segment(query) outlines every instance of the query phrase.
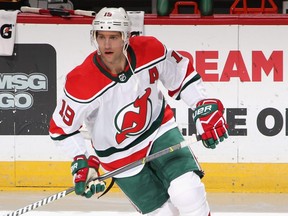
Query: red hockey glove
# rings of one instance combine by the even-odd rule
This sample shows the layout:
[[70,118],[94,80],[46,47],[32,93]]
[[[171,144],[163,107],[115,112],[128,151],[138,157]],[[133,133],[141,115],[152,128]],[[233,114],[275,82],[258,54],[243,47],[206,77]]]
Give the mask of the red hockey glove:
[[73,177],[74,175],[75,192],[77,195],[81,195],[87,197],[85,198],[89,198],[96,193],[98,197],[104,192],[106,185],[105,187],[105,182],[97,180],[93,181],[91,180],[97,178],[99,175],[99,163],[98,159],[94,156],[91,156],[87,159],[85,155],[80,155],[75,157],[74,156],[74,160],[71,165],[71,170]]
[[206,99],[198,102],[194,111],[193,116],[194,121],[196,125],[197,132],[201,135],[202,141],[205,147],[214,149],[218,143],[223,141],[226,138],[228,138],[228,131],[227,133],[228,126],[223,116],[224,110],[223,105],[220,100],[216,99]]

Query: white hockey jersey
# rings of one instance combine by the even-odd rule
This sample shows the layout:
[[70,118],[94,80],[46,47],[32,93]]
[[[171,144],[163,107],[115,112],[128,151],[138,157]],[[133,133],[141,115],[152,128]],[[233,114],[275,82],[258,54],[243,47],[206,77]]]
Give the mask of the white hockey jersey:
[[[177,126],[173,113],[159,88],[158,84],[159,80],[168,91],[169,95],[177,100],[181,99],[192,109],[198,101],[205,98],[205,93],[200,75],[195,71],[190,60],[173,50],[167,50],[165,46],[154,37],[142,36],[131,37],[128,51],[131,67],[127,66],[124,71],[115,76],[110,73],[101,62],[96,51],[90,54],[83,63],[70,72],[67,76],[63,95],[58,102],[50,124],[50,135],[53,140],[64,144],[72,157],[81,154],[87,154],[85,147],[85,140],[78,131],[84,122],[91,136],[93,147],[104,170],[111,171],[140,159],[148,155],[154,140],[172,128]],[[140,171],[141,167],[139,168],[119,176],[127,176],[132,175]]]

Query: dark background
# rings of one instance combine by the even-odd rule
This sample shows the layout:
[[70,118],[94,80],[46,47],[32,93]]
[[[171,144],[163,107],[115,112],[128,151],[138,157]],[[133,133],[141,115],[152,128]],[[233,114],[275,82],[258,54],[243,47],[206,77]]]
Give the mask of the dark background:
[[[152,0],[70,0],[73,4],[75,9],[92,10],[97,12],[103,7],[122,7],[128,10],[138,10],[145,11],[145,13],[152,13]],[[229,14],[230,8],[234,2],[234,0],[213,0],[214,9],[214,13],[219,14]],[[247,0],[248,7],[260,7],[261,3],[261,0]],[[282,13],[282,0],[274,0],[274,1],[278,8],[278,13]],[[171,11],[174,5],[177,0],[162,0],[169,5]],[[192,10],[188,7],[184,7],[186,8],[182,8],[183,13],[189,12]],[[199,4],[201,0],[193,0]],[[266,7],[270,7],[270,3],[266,3]],[[239,2],[239,7],[243,4],[240,4],[242,1]],[[158,0],[158,4],[159,2],[160,0]],[[265,1],[268,2],[268,0]],[[180,7],[180,13],[181,9]]]
[[[32,73],[38,73],[45,74],[48,79],[48,91],[41,91],[21,90],[22,92],[26,92],[32,95],[34,100],[33,106],[27,110],[11,109],[0,109],[0,135],[48,135],[48,125],[56,105],[56,51],[50,44],[15,44],[14,49],[14,55],[5,57],[0,55],[0,75],[3,73],[23,73],[28,75]],[[13,91],[0,89],[0,93],[5,92],[13,93]]]
[[[152,0],[69,0],[73,3],[74,9],[91,10],[97,12],[104,7],[122,7],[128,10],[139,10],[144,11],[149,14],[152,13]],[[235,0],[213,0],[213,6],[215,14],[229,14],[230,7],[231,7]],[[0,9],[20,9],[21,6],[29,6],[29,0],[20,0],[17,2],[10,3],[8,2],[0,2]],[[168,8],[167,13],[171,12],[174,6],[175,2],[180,0],[159,0],[156,2],[160,5],[163,5]],[[261,3],[261,0],[247,0],[248,7],[260,7]],[[274,0],[274,1],[278,8],[278,13],[282,13],[282,0]],[[191,13],[191,8],[187,7],[179,8],[179,13]],[[264,0],[266,1],[266,7],[270,7],[268,0]],[[200,5],[200,1],[204,0],[193,0]],[[243,5],[241,0],[237,7]],[[167,10],[159,7],[158,5],[158,10]],[[64,2],[68,0],[56,0]],[[181,0],[186,1],[188,0]]]

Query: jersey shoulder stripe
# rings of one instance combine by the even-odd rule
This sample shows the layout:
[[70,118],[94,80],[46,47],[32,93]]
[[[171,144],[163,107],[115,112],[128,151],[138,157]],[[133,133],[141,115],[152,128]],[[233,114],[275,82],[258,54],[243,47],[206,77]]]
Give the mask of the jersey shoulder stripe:
[[81,103],[88,103],[95,99],[98,96],[104,93],[108,89],[115,85],[115,82],[108,78],[102,73],[100,71],[97,67],[94,62],[95,52],[93,52],[85,59],[83,63],[72,70],[66,77],[66,81],[64,91],[66,95],[71,99]]
[[136,71],[143,70],[146,66],[150,66],[157,63],[162,60],[166,58],[166,47],[158,40],[154,37],[150,36],[135,36],[130,39],[130,45],[132,48],[136,57]]

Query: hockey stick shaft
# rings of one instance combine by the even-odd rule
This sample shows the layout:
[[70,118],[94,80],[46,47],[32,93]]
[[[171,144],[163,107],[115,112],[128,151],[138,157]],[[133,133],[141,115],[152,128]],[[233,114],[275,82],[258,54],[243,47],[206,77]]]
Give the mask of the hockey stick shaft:
[[[190,146],[199,142],[200,138],[194,135],[190,138],[180,143],[164,149],[160,151],[143,158],[143,159],[138,160],[118,169],[115,170],[102,175],[91,181],[93,181],[97,180],[102,181],[108,179],[140,165],[143,165],[155,159],[179,149],[183,148],[187,146]],[[28,212],[54,201],[64,197],[73,192],[74,192],[75,188],[74,187],[70,187],[70,188],[40,200],[17,210],[4,215],[2,216],[18,216]]]
[[142,165],[162,156],[172,152],[179,149],[189,146],[198,142],[201,140],[200,137],[193,136],[189,139],[185,140],[180,143],[164,149],[160,151],[153,154],[147,156],[142,159],[138,160],[120,168],[102,175],[95,179],[93,179],[93,181],[97,180],[102,181],[115,176],[133,168],[138,167],[136,166]]
[[25,6],[23,6],[20,8],[21,12],[26,13],[44,14],[58,15],[59,16],[63,15],[65,16],[70,15],[74,15],[89,16],[93,17],[97,14],[94,11],[78,10],[59,9],[55,9],[51,8],[49,9],[37,8]]

